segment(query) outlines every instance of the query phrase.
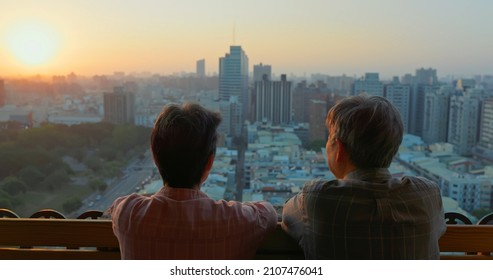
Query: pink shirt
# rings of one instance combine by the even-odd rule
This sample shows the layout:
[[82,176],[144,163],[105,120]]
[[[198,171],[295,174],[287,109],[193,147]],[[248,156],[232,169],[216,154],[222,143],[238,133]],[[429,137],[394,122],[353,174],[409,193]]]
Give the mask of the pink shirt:
[[267,235],[275,229],[277,222],[277,213],[269,202],[228,202],[223,200],[215,201],[199,190],[163,187],[160,191],[149,197],[134,194],[116,199],[109,211],[112,216],[113,230],[119,241],[122,259],[252,259],[258,247]]

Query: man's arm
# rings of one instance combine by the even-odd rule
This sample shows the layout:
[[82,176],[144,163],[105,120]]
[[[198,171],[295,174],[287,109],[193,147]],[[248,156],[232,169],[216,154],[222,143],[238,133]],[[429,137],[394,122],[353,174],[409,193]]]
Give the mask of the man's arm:
[[303,234],[304,229],[303,216],[303,204],[304,195],[302,191],[287,201],[284,206],[282,216],[282,221],[281,225],[282,229],[298,242],[299,242]]
[[241,204],[250,206],[254,211],[258,213],[257,224],[262,228],[269,232],[273,231],[276,227],[277,223],[277,214],[274,208],[271,203],[264,201],[259,201],[255,202],[244,202]]

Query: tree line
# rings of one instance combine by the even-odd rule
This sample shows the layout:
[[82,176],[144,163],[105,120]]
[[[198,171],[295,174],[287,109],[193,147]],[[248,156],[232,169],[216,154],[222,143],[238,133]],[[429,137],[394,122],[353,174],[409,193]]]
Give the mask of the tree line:
[[[64,159],[70,157],[80,164],[86,167],[85,175],[90,177],[88,187],[101,190],[105,188],[102,178],[107,178],[117,176],[120,169],[130,157],[147,150],[149,143],[150,128],[130,125],[118,125],[102,122],[100,123],[89,123],[69,126],[58,124],[43,123],[38,127],[27,129],[14,129],[6,128],[0,129],[0,208],[8,208],[12,209],[23,202],[22,195],[30,191],[54,192],[70,184],[73,177],[79,175],[77,170],[73,170]],[[73,197],[68,200],[76,201]]]

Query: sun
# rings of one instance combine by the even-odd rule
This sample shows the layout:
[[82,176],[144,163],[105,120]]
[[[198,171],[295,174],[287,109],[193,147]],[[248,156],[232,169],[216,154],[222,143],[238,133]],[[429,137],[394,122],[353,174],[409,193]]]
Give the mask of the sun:
[[14,57],[22,63],[31,66],[41,65],[50,61],[57,52],[59,45],[59,40],[55,30],[48,25],[37,23],[23,23],[12,28],[7,38],[7,44],[10,51]]

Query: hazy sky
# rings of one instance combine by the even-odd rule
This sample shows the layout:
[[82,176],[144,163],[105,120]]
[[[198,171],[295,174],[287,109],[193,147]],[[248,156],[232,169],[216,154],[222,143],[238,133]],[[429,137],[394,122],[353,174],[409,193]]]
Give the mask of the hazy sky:
[[116,0],[46,0],[40,1],[0,0],[0,76],[23,74],[67,74],[73,71],[78,74],[109,74],[115,71],[136,72],[146,71],[164,74],[183,71],[194,72],[196,60],[204,58],[206,62],[206,71],[210,73],[218,72],[218,58],[224,55],[232,44],[241,45],[250,59],[250,71],[258,63],[270,64],[276,74],[286,73],[307,74],[318,72],[333,75],[345,74],[362,76],[365,72],[380,72],[381,76],[402,75],[421,67],[437,68],[439,76],[456,75],[493,74],[493,0],[411,0],[407,1],[387,0],[332,1],[328,0],[299,1],[283,0],[138,0],[134,1]]

